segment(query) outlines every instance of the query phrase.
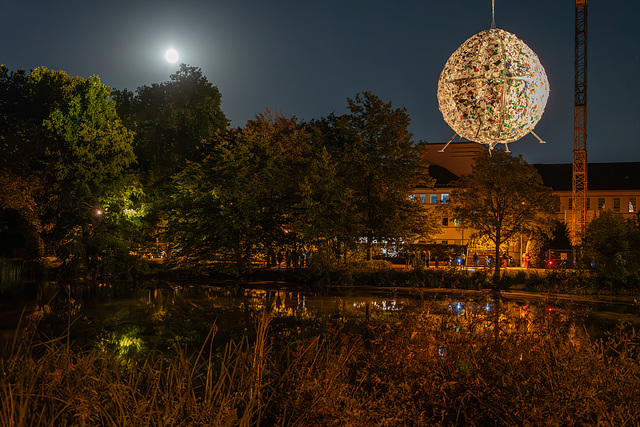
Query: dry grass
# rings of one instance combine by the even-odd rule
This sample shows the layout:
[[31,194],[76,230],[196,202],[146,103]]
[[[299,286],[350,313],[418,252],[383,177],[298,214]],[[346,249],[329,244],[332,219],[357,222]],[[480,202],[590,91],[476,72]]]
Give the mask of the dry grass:
[[[640,425],[640,337],[629,326],[622,326],[606,338],[595,341],[568,319],[541,312],[518,317],[509,313],[445,312],[435,306],[394,318],[354,324],[335,322],[320,336],[277,343],[269,333],[270,318],[265,314],[256,326],[256,338],[250,342],[246,337],[227,344],[222,352],[213,351],[214,328],[200,350],[190,355],[179,349],[172,358],[152,351],[143,358],[122,355],[103,347],[83,351],[74,349],[65,338],[35,343],[16,343],[10,356],[1,359],[0,402],[0,426],[208,426],[241,425],[323,426],[328,425],[368,426],[377,425]],[[499,325],[497,342],[494,326],[497,319]]]

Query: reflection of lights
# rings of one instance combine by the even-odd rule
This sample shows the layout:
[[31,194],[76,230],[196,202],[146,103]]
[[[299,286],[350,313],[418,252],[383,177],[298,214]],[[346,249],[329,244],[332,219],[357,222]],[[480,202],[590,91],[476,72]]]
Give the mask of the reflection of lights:
[[439,346],[438,351],[438,355],[442,357],[446,356],[447,354],[447,347],[445,346]]
[[373,305],[374,307],[382,309],[384,311],[398,311],[402,309],[402,307],[398,305],[397,304],[395,300],[393,300],[388,302],[386,301],[381,301],[380,303],[374,302]]
[[451,304],[449,306],[450,310],[454,312],[459,315],[463,315],[467,313],[466,312],[465,304],[461,303],[462,302],[457,302],[455,305]]

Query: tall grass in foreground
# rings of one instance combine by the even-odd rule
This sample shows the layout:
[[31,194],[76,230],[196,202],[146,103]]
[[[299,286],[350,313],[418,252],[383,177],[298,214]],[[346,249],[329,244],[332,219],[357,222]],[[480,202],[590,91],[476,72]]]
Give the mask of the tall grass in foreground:
[[499,318],[500,340],[496,343],[489,315],[460,316],[452,313],[433,314],[430,307],[422,311],[404,314],[390,321],[379,319],[366,323],[335,322],[327,325],[326,332],[318,336],[279,342],[269,332],[269,317],[264,315],[258,323],[255,341],[250,342],[246,337],[227,344],[222,352],[213,352],[214,328],[201,350],[189,355],[180,349],[170,358],[152,351],[143,358],[120,356],[110,349],[74,350],[64,338],[14,347],[11,355],[1,360],[0,399],[0,425],[5,426],[179,426],[257,425],[316,426],[335,425],[360,426],[389,425],[640,425],[640,338],[632,328],[622,326],[604,340],[592,341],[582,329],[541,313],[524,320],[502,314]]

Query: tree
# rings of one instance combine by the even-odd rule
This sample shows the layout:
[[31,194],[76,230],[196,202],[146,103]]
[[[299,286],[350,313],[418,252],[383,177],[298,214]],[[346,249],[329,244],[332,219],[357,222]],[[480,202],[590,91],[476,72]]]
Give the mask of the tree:
[[134,94],[128,90],[114,91],[113,98],[116,102],[119,114],[123,117],[125,125],[136,133],[134,145],[140,168],[144,175],[146,184],[163,186],[169,182],[170,176],[184,167],[186,161],[200,161],[203,155],[201,149],[205,142],[214,139],[216,133],[227,128],[229,123],[221,109],[221,95],[217,87],[210,83],[199,68],[181,63],[179,70],[170,76],[170,81],[148,86],[144,85],[139,87]]
[[613,286],[619,286],[636,283],[640,277],[640,229],[637,224],[609,211],[605,211],[591,221],[586,227],[585,234],[580,247],[582,255],[581,263],[594,272],[600,285]]
[[367,258],[372,259],[374,240],[400,241],[411,236],[430,234],[435,225],[431,213],[409,197],[412,189],[417,186],[432,186],[432,181],[428,174],[428,166],[422,162],[422,154],[425,148],[423,143],[415,144],[408,129],[410,119],[405,109],[393,108],[391,102],[385,103],[370,92],[356,94],[355,99],[348,99],[349,113],[341,117],[330,116],[321,125],[321,143],[338,166],[337,174],[348,191],[350,200],[354,203],[354,209],[358,214],[348,219],[355,225],[355,237],[365,237],[367,247]]
[[554,249],[566,250],[571,251],[573,247],[570,242],[569,233],[566,223],[557,219],[551,234],[543,234],[537,233],[530,237],[527,247],[531,260],[531,264],[540,267],[544,267],[549,250]]
[[190,162],[200,163],[207,154],[205,147],[218,139],[218,132],[224,132],[229,123],[221,109],[221,94],[216,86],[210,83],[199,68],[181,64],[179,70],[170,76],[170,81],[140,86],[135,93],[127,90],[115,91],[111,96],[116,102],[118,111],[127,127],[136,133],[133,145],[137,160],[137,171],[139,179],[144,187],[145,199],[148,207],[144,222],[149,233],[147,237],[148,244],[153,244],[159,238],[165,240],[166,225],[168,221],[168,206],[172,197],[172,176],[183,171]]
[[559,201],[550,188],[544,186],[537,170],[523,160],[522,156],[514,157],[502,150],[481,152],[476,158],[472,172],[461,177],[452,193],[451,208],[455,217],[463,222],[464,226],[474,230],[473,237],[486,237],[495,245],[495,258],[494,285],[497,286],[500,274],[500,246],[519,234],[532,236],[535,232],[549,234],[555,225],[554,217]]
[[27,75],[23,72],[8,73],[3,69],[0,81],[5,89],[0,104],[2,121],[7,125],[2,134],[5,175],[24,178],[25,182],[32,182],[38,193],[22,189],[25,196],[23,206],[13,208],[24,213],[36,205],[37,219],[30,221],[41,230],[47,248],[65,261],[82,258],[84,243],[95,236],[96,210],[102,209],[107,199],[120,191],[129,184],[127,173],[129,166],[136,160],[132,148],[133,135],[123,125],[116,112],[115,104],[110,98],[110,89],[101,83],[98,77],[82,78],[69,76],[61,71],[52,71],[40,66]]
[[304,175],[304,168],[308,160],[308,135],[304,127],[295,120],[272,115],[268,112],[250,121],[244,129],[229,130],[220,134],[205,147],[208,153],[201,163],[189,162],[184,171],[175,175],[173,179],[172,214],[169,224],[171,232],[181,244],[184,258],[191,263],[201,261],[216,261],[216,265],[235,275],[241,275],[251,270],[253,264],[261,254],[277,250],[287,232],[295,232],[293,225],[299,212],[295,210],[299,197],[300,177]]

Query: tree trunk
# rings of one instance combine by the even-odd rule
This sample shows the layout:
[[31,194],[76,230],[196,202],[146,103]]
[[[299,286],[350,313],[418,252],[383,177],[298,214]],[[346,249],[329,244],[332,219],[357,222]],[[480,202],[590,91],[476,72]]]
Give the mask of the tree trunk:
[[373,257],[373,237],[371,234],[367,236],[367,261],[371,261]]
[[495,262],[493,278],[492,283],[493,281],[493,286],[494,290],[499,290],[500,274],[500,267],[502,261],[500,257],[500,244],[501,230],[498,228],[496,231],[495,253],[495,257],[494,262]]

